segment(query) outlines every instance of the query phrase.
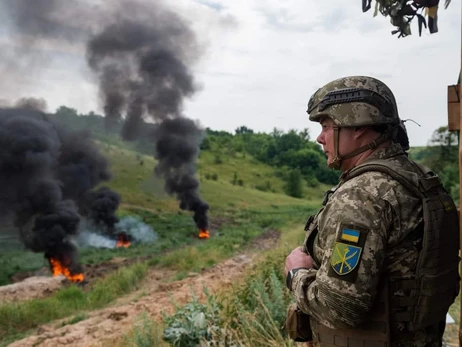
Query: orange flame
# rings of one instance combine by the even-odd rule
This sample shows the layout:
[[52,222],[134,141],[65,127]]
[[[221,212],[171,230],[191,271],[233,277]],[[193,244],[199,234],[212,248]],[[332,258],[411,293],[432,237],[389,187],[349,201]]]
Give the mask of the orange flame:
[[82,273],[78,274],[71,274],[70,270],[59,262],[59,260],[51,258],[50,257],[49,261],[51,265],[52,269],[53,276],[63,275],[71,281],[74,282],[81,282],[84,280],[84,276]]
[[119,236],[119,240],[117,241],[116,245],[119,249],[119,247],[123,247],[127,248],[130,247],[131,244],[123,234],[120,234]]
[[208,230],[204,230],[200,229],[199,232],[199,238],[203,239],[207,239],[210,238],[209,232]]

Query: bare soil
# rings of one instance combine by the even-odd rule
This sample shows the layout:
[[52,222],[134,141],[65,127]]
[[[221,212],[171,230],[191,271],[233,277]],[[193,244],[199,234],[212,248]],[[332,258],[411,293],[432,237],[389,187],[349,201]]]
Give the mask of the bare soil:
[[[12,278],[13,284],[0,286],[0,303],[11,302],[15,302],[45,297],[52,294],[61,288],[71,283],[62,275],[52,277],[50,268],[44,267],[37,271],[16,273]],[[142,259],[141,256],[137,258],[114,258],[108,261],[97,264],[83,265],[83,272],[85,275],[85,282],[81,284],[83,288],[89,288],[94,279],[103,277],[122,267],[128,266]]]
[[50,277],[40,276],[34,276],[24,279],[23,281],[0,287],[0,303],[13,302],[45,297],[50,295],[62,287],[68,280],[63,276]]
[[[74,324],[61,326],[66,319],[40,326],[34,334],[28,337],[10,344],[11,347],[42,346],[108,346],[121,338],[125,333],[129,332],[136,317],[145,311],[153,320],[160,320],[163,312],[170,314],[174,312],[173,300],[176,304],[184,304],[190,300],[193,294],[200,300],[205,300],[204,287],[212,293],[230,286],[234,281],[242,277],[245,270],[253,263],[259,250],[266,250],[275,246],[280,236],[279,232],[270,230],[256,239],[251,246],[240,254],[200,273],[191,273],[187,279],[165,283],[166,279],[174,274],[170,271],[155,269],[150,270],[142,287],[137,291],[119,299],[110,307],[100,310],[87,313],[84,320]],[[37,297],[38,292],[29,285],[30,297]],[[57,278],[48,278],[49,283],[54,283]],[[119,259],[111,263],[124,262]],[[19,285],[27,281],[14,284]],[[24,295],[23,299],[28,296]]]

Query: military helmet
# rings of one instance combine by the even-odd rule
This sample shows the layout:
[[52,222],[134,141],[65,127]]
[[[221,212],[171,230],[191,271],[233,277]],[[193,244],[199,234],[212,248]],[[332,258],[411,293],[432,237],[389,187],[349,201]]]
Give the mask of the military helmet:
[[319,122],[323,116],[331,117],[338,127],[352,127],[372,125],[396,125],[400,123],[396,101],[392,92],[388,86],[381,81],[375,78],[366,76],[350,76],[337,79],[328,83],[316,91],[309,100],[307,112],[311,121]]

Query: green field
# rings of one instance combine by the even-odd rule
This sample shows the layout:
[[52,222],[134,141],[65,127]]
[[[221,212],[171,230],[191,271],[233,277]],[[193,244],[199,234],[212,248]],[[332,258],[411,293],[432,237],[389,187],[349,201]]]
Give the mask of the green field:
[[[297,211],[300,220],[304,220],[310,208],[318,205],[327,186],[315,188],[304,187],[305,198],[297,199],[284,194],[284,181],[276,176],[274,168],[258,162],[249,156],[232,158],[219,164],[214,162],[214,153],[202,152],[199,158],[197,177],[201,180],[200,193],[203,199],[210,205],[209,216],[212,228],[211,232],[224,235],[239,227],[257,228],[252,237],[262,232],[263,228],[258,226],[262,215],[274,220],[286,214],[293,216],[293,211]],[[120,193],[122,200],[118,216],[133,215],[142,217],[159,235],[159,241],[152,245],[141,245],[127,249],[108,250],[94,249],[85,249],[81,251],[81,262],[92,264],[118,256],[128,257],[132,256],[153,255],[168,249],[173,249],[199,241],[195,237],[197,231],[190,212],[180,210],[177,200],[164,192],[162,181],[154,176],[153,171],[156,162],[152,157],[134,152],[122,146],[99,144],[103,153],[110,161],[113,177],[111,181],[104,184]],[[4,247],[0,259],[0,283],[6,284],[10,276],[17,272],[36,270],[48,264],[41,254],[35,254],[21,249],[19,242],[15,242],[18,249],[12,249],[11,244],[3,243]],[[232,181],[235,170],[244,182],[243,186],[233,185]],[[262,181],[268,183],[272,190],[264,191],[257,189]],[[219,221],[220,230],[213,230],[214,221]],[[216,174],[216,179],[206,179],[211,174]],[[258,217],[252,215],[257,213]]]
[[[0,305],[0,345],[5,345],[12,341],[26,336],[39,326],[57,319],[65,319],[62,324],[72,324],[84,319],[89,311],[109,305],[117,298],[137,289],[143,281],[149,267],[168,268],[176,274],[169,280],[183,279],[191,272],[199,272],[232,256],[252,242],[256,237],[269,230],[280,230],[282,234],[279,246],[267,255],[262,255],[262,263],[250,274],[235,286],[227,298],[231,301],[223,314],[245,320],[255,319],[253,314],[261,315],[260,320],[267,322],[260,327],[249,326],[249,331],[236,325],[232,330],[238,340],[257,345],[258,339],[265,338],[275,346],[290,343],[281,339],[277,327],[281,322],[289,297],[285,293],[280,267],[285,254],[303,239],[302,227],[307,217],[319,207],[324,193],[330,186],[320,183],[315,189],[303,181],[303,198],[294,198],[285,193],[285,182],[277,168],[258,161],[249,154],[237,153],[226,155],[224,151],[201,151],[197,165],[201,197],[210,205],[209,216],[211,238],[205,241],[197,238],[198,232],[190,212],[180,210],[176,199],[167,195],[164,191],[162,180],[153,176],[153,170],[156,163],[152,156],[133,151],[133,147],[113,138],[108,142],[99,142],[100,149],[110,162],[113,179],[104,184],[120,193],[122,200],[118,213],[120,217],[131,215],[139,217],[157,233],[158,239],[152,244],[134,244],[128,248],[109,249],[87,248],[80,249],[80,262],[85,266],[96,266],[114,258],[137,259],[132,265],[114,271],[94,280],[84,291],[75,286],[66,287],[45,299],[32,300],[20,303]],[[3,234],[0,257],[0,284],[11,283],[11,276],[26,272],[30,275],[41,269],[41,275],[49,273],[47,260],[42,255],[24,250],[16,237],[13,229]],[[250,292],[261,294],[263,302],[248,301]],[[457,301],[450,311],[458,322],[459,305]],[[263,287],[254,281],[255,278],[265,278]],[[420,156],[424,149],[416,149],[410,154]],[[273,331],[272,337],[264,337],[265,331]],[[450,326],[447,333],[455,333],[454,326]],[[255,309],[262,304],[264,311]]]

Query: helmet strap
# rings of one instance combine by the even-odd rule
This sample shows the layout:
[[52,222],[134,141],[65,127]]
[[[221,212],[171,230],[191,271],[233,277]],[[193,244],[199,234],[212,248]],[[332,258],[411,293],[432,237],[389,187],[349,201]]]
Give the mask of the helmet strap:
[[382,134],[375,140],[366,145],[363,146],[345,155],[341,156],[339,154],[339,133],[340,129],[336,124],[333,128],[334,132],[334,153],[335,153],[333,161],[327,167],[337,170],[339,170],[341,166],[343,160],[351,158],[356,156],[368,150],[374,150],[381,144],[385,142],[391,138],[390,132],[388,131]]
[[328,165],[328,167],[335,170],[339,170],[342,162],[342,159],[339,154],[339,134],[340,128],[336,125],[333,126],[334,134],[334,158],[332,162]]

